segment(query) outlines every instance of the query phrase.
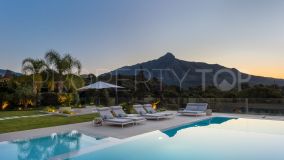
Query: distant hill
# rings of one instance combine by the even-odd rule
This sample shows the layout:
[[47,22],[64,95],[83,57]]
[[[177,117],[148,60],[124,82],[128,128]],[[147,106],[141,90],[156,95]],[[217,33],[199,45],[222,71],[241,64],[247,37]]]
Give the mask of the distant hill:
[[6,70],[0,69],[0,77],[4,76],[4,75],[6,72]]
[[8,76],[20,76],[23,74],[9,70],[5,69],[7,70],[1,69],[0,70],[0,77],[4,77],[5,75]]
[[[166,53],[165,55],[157,59],[146,62],[141,63],[130,66],[126,66],[104,74],[100,76],[104,76],[108,74],[116,75],[114,74],[129,75],[134,75],[138,73],[139,69],[147,70],[143,73],[148,78],[150,74],[152,79],[154,77],[160,79],[164,83],[168,85],[178,85],[180,84],[178,79],[183,79],[182,87],[185,88],[195,86],[200,86],[202,83],[202,73],[200,73],[200,70],[205,70],[209,72],[205,74],[206,76],[205,82],[206,86],[214,84],[214,77],[217,77],[216,80],[219,85],[225,86],[234,82],[233,76],[239,76],[245,79],[249,76],[251,77],[248,84],[253,85],[261,84],[266,85],[271,85],[276,84],[280,86],[284,86],[284,80],[280,79],[251,75],[245,74],[247,73],[242,73],[238,70],[234,68],[228,68],[218,64],[210,64],[202,62],[194,62],[186,61],[178,59],[171,53]],[[162,79],[160,78],[162,73]],[[229,71],[231,73],[226,73]]]

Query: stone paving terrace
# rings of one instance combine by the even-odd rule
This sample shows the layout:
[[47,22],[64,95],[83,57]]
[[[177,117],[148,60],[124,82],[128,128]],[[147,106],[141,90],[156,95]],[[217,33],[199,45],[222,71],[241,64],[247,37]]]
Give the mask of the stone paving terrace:
[[[158,130],[162,130],[185,124],[204,119],[210,118],[206,116],[195,117],[187,116],[181,116],[177,115],[175,118],[171,119],[157,121],[155,120],[149,120],[142,124],[137,125],[133,126],[126,126],[124,129],[119,126],[104,125],[99,127],[95,127],[91,122],[80,123],[60,126],[52,127],[37,129],[23,131],[0,134],[0,141],[8,141],[18,139],[32,138],[35,137],[47,136],[53,133],[58,133],[67,132],[73,130],[77,130],[82,133],[91,136],[99,136],[112,137],[122,139],[134,136],[153,131]],[[279,120],[284,121],[284,116],[273,116],[253,115],[231,114],[218,113],[214,113],[213,116],[223,116],[228,117],[245,118],[260,119]]]

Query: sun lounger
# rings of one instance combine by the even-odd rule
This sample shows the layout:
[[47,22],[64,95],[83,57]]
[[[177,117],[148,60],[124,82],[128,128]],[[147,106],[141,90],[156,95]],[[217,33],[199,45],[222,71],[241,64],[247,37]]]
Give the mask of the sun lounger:
[[124,125],[133,124],[134,124],[134,121],[129,119],[115,118],[112,114],[110,108],[106,107],[102,107],[104,108],[97,108],[98,111],[103,121],[104,122],[110,124],[117,125],[121,125],[123,129]]
[[167,118],[164,114],[154,113],[151,114],[147,113],[142,104],[141,106],[140,104],[138,105],[133,105],[133,109],[140,115],[144,117],[148,120],[159,120]]
[[206,113],[207,108],[208,104],[206,103],[188,103],[185,109],[183,109],[177,112],[180,113],[182,115],[194,116],[198,116],[205,115]]
[[133,120],[135,124],[142,123],[140,122],[144,122],[147,120],[143,117],[139,116],[130,116],[124,112],[121,106],[113,106],[111,107],[110,107],[115,116],[115,117],[124,119],[128,119]]
[[158,112],[155,110],[153,108],[151,104],[144,104],[143,106],[147,113],[150,114],[156,114],[163,115],[167,118],[173,118],[174,116],[174,114],[173,113],[163,112]]

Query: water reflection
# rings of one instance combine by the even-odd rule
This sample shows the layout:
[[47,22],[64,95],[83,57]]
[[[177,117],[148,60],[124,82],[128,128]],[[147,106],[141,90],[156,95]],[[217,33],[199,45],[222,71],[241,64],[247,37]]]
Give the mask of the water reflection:
[[40,138],[28,140],[25,140],[10,142],[17,145],[18,155],[17,154],[18,160],[45,160],[51,157],[62,154],[74,151],[80,149],[80,140],[82,136],[82,134],[76,131],[66,133],[62,134],[57,134],[55,133],[47,137]]
[[214,124],[220,124],[232,119],[234,118],[222,117],[214,117],[206,120],[203,120],[198,122],[185,125],[182,125],[182,126],[167,130],[163,131],[163,133],[167,135],[169,137],[174,137],[177,133],[179,131],[183,129],[194,127],[208,126]]

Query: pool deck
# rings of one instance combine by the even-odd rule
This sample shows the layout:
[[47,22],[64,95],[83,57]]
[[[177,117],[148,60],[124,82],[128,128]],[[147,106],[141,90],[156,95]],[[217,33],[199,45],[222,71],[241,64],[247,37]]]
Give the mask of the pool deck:
[[[67,132],[73,130],[77,130],[82,133],[91,136],[99,136],[112,137],[122,139],[158,130],[162,130],[189,123],[200,120],[210,118],[207,116],[203,116],[197,117],[176,115],[176,117],[171,119],[157,121],[155,120],[149,120],[144,123],[133,126],[126,126],[123,128],[116,126],[105,125],[98,127],[93,126],[92,122],[79,123],[75,124],[65,125],[53,127],[44,128],[22,131],[0,134],[0,142],[5,141],[9,141],[17,139],[21,139],[32,138],[36,137],[47,136],[53,133],[58,133]],[[277,120],[284,121],[284,116],[273,116],[255,115],[233,114],[218,113],[214,113],[213,116],[221,116],[228,117],[245,118],[258,119],[273,120]],[[177,112],[172,112],[175,113]]]

